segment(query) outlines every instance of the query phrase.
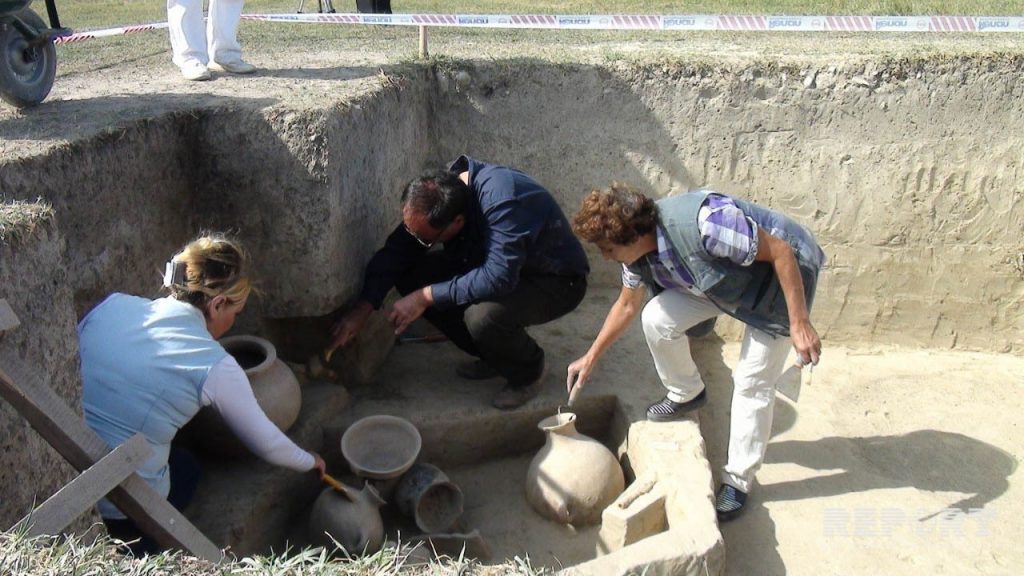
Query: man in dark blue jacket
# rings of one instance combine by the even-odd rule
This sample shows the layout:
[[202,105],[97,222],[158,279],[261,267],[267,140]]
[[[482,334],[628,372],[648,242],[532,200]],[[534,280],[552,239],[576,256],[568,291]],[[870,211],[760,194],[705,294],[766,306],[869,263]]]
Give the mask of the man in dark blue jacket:
[[[388,291],[394,286],[403,296],[388,313],[397,335],[421,315],[440,329],[457,347],[478,358],[456,368],[461,377],[476,379],[504,376],[507,385],[493,399],[494,407],[511,410],[539,394],[544,370],[544,352],[524,328],[554,320],[576,308],[585,294],[589,265],[583,247],[574,235],[563,212],[549,192],[527,175],[509,167],[487,164],[462,155],[444,171],[430,173],[412,181],[402,193],[402,221],[367,265],[363,289],[355,307],[334,325],[332,347],[346,346],[359,333],[372,311],[380,308]],[[443,250],[430,250],[436,245],[443,245]]]

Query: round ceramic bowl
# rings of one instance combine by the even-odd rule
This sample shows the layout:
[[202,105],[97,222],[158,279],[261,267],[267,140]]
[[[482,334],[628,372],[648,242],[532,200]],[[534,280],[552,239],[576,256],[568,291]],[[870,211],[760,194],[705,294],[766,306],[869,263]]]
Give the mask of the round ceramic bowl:
[[422,443],[421,437],[415,426],[403,418],[387,415],[376,415],[363,418],[351,425],[344,433],[341,440],[341,451],[354,473],[362,477],[372,479],[389,479],[398,477],[412,466],[419,454]]

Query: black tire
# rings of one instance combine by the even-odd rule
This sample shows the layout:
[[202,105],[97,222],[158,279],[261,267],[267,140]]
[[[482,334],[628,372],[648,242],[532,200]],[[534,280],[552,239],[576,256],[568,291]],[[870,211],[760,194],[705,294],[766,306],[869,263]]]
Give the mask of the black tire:
[[[36,105],[43,101],[49,93],[54,82],[56,67],[56,48],[51,40],[31,48],[28,40],[12,23],[0,23],[0,98],[19,108]],[[28,8],[16,13],[26,24],[38,30],[43,30],[49,28],[36,13]]]

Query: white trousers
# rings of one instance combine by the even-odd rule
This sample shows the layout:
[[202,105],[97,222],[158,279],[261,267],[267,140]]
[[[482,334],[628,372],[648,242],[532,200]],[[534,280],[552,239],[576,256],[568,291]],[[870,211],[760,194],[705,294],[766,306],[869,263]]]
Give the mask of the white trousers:
[[[789,338],[775,337],[747,325],[744,333],[739,362],[733,371],[734,390],[732,399],[728,461],[723,470],[722,481],[748,494],[757,469],[762,463],[771,432],[776,382],[783,370],[791,346]],[[695,397],[705,388],[691,354],[689,341],[685,334],[687,329],[722,312],[707,299],[679,290],[665,290],[648,302],[642,313],[642,326],[659,375],[672,401],[685,402]]]
[[227,63],[241,59],[241,49],[237,39],[237,31],[245,0],[210,0],[208,20],[204,28],[203,15],[203,0],[167,0],[168,23],[173,55],[172,60],[178,67],[195,60],[207,66],[211,59],[216,62]]

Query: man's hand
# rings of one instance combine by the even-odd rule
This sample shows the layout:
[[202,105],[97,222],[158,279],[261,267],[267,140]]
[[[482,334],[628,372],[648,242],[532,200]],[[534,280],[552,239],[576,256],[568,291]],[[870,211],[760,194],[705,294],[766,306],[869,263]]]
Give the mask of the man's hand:
[[817,365],[819,361],[821,352],[821,341],[815,329],[809,320],[803,320],[791,324],[790,328],[791,338],[798,357],[798,361],[801,366],[809,364],[813,365]]
[[421,316],[424,312],[433,302],[431,290],[430,286],[426,286],[407,295],[395,303],[389,315],[389,319],[395,329],[394,332],[396,336],[402,334],[408,327],[411,323]]
[[333,337],[330,345],[328,349],[333,350],[340,347],[344,347],[350,344],[362,330],[373,309],[372,305],[367,302],[361,302],[336,322],[332,328],[332,333]]

